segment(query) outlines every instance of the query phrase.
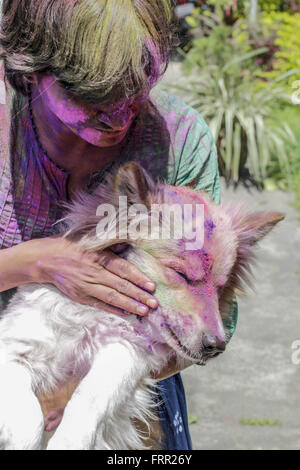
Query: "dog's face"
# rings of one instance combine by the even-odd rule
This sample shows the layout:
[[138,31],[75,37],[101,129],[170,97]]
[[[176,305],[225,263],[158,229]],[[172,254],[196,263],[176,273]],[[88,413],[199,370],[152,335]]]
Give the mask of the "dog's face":
[[[80,234],[82,243],[86,248],[95,250],[122,242],[127,244],[127,248],[122,255],[135,264],[157,283],[157,289],[155,294],[160,303],[158,309],[149,313],[147,319],[156,329],[160,337],[179,355],[189,360],[203,362],[223,351],[229,334],[225,327],[233,293],[242,290],[242,281],[247,279],[253,254],[253,245],[271,230],[274,225],[284,217],[280,213],[247,213],[239,206],[221,207],[211,201],[205,192],[197,192],[187,187],[175,187],[153,182],[140,166],[134,163],[128,163],[121,167],[109,186],[110,190],[100,187],[96,190],[93,201],[86,199],[83,207],[82,202],[74,203],[68,219],[71,234]],[[143,205],[148,215],[147,224],[139,224],[138,236],[131,237],[129,229],[127,239],[115,238],[104,243],[99,242],[99,235],[95,237],[95,223],[100,220],[95,215],[98,205],[109,202],[117,205],[120,196],[126,196],[128,205],[132,208],[134,204]],[[162,228],[166,223],[161,214],[157,217],[157,209],[163,204],[169,207],[175,204],[184,221],[179,231],[179,219],[170,222],[169,237],[162,236]],[[190,234],[196,230],[199,235],[199,245],[190,243]],[[137,220],[133,210],[126,223],[128,228]],[[202,219],[197,219],[197,206],[202,208]],[[82,207],[88,210],[83,216]]]

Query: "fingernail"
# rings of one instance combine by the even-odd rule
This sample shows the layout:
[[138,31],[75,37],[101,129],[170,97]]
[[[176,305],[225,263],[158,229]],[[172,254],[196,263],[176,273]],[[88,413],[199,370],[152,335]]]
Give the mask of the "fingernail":
[[155,283],[151,282],[147,282],[145,285],[146,289],[149,290],[153,291],[157,288],[156,287]]
[[138,307],[138,312],[142,314],[143,314],[147,313],[149,309],[147,309],[149,308],[145,306],[142,306]]
[[154,308],[156,308],[158,305],[158,301],[154,299],[147,299],[146,303],[149,307]]

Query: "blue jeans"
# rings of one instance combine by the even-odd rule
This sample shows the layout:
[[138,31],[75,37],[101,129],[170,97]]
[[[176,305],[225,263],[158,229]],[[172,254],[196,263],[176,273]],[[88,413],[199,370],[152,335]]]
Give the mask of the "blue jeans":
[[158,416],[159,416],[165,439],[164,444],[164,450],[192,450],[192,444],[188,424],[188,420],[185,396],[184,388],[180,374],[177,374],[169,378],[159,382],[157,386],[159,395],[163,403],[157,407]]

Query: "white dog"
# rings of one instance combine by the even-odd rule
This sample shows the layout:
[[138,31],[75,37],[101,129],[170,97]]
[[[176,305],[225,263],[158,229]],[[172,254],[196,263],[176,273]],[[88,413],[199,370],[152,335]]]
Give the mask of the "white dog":
[[[72,378],[79,378],[80,382],[67,406],[61,423],[48,443],[47,449],[145,449],[144,437],[134,424],[135,420],[150,421],[154,412],[153,397],[155,382],[150,373],[163,369],[172,355],[176,355],[180,367],[190,363],[203,362],[224,350],[227,332],[224,326],[229,307],[228,302],[236,288],[241,288],[240,282],[247,272],[253,244],[265,235],[283,216],[277,213],[246,214],[239,208],[217,206],[202,192],[155,183],[136,163],[128,163],[120,168],[110,184],[101,186],[91,195],[81,194],[68,210],[66,237],[73,237],[85,250],[98,251],[126,240],[127,247],[122,256],[137,266],[157,283],[156,295],[160,303],[159,307],[142,319],[132,315],[120,317],[96,308],[77,304],[52,285],[33,284],[20,287],[2,316],[0,323],[0,449],[41,449],[44,425],[43,417],[36,392],[49,393]],[[96,215],[98,205],[106,203],[117,205],[119,195],[127,196],[130,204],[144,204],[151,215],[152,204],[204,204],[205,219],[202,227],[196,228],[204,230],[204,245],[198,250],[185,250],[185,238],[164,240],[146,238],[142,232],[134,240],[126,239],[102,240],[96,228],[101,217]]]

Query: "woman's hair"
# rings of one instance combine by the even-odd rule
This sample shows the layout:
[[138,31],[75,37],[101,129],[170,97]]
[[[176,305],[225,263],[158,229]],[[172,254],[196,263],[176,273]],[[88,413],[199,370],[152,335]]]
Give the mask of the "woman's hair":
[[172,42],[172,0],[2,0],[2,15],[0,31],[0,56],[4,61],[5,71],[7,78],[14,89],[26,95],[27,91],[25,77],[32,73],[50,73],[55,77],[60,85],[75,97],[87,103],[103,103],[117,101],[150,89],[164,72],[167,66]]

